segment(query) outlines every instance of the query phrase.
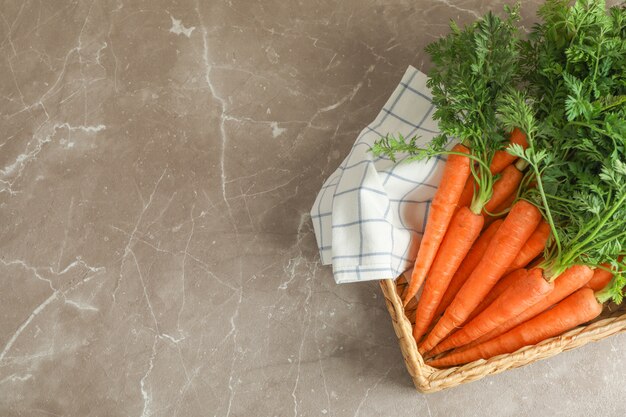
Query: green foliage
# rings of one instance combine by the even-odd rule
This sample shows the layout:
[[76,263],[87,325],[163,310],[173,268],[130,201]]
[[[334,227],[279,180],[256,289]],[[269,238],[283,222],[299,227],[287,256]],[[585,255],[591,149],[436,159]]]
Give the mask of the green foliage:
[[450,138],[456,138],[469,148],[474,158],[481,162],[472,169],[478,186],[472,205],[479,213],[491,197],[494,178],[488,168],[495,152],[504,146],[507,128],[505,121],[498,117],[498,109],[492,104],[500,101],[520,76],[517,63],[519,56],[519,33],[517,25],[519,18],[519,6],[505,8],[506,16],[502,18],[490,13],[467,27],[461,28],[454,22],[450,23],[451,33],[427,46],[426,51],[430,54],[433,65],[427,84],[431,90],[435,107],[433,118],[437,120],[441,133],[424,149],[416,149],[416,137],[409,140],[388,136],[378,141],[372,149],[374,153],[392,158],[395,153],[407,153],[413,158],[430,157],[438,153],[447,153],[446,146]]
[[379,156],[383,155],[389,158],[394,162],[397,162],[397,154],[405,154],[408,156],[408,160],[429,158],[441,153],[443,153],[439,150],[444,148],[445,144],[441,144],[436,140],[431,141],[427,146],[427,148],[420,148],[417,144],[418,137],[414,137],[410,139],[406,139],[403,135],[399,134],[397,138],[389,134],[375,142],[375,144],[370,148],[374,155]]
[[538,189],[529,193],[531,199],[540,204],[540,196],[545,199],[544,208],[550,210],[557,232],[556,239],[562,250],[555,252],[547,263],[557,274],[572,263],[583,263],[593,266],[616,259],[623,252],[626,241],[623,228],[626,217],[626,107],[625,93],[626,43],[625,31],[626,13],[623,8],[613,8],[607,13],[604,1],[578,0],[571,8],[568,1],[548,0],[538,12],[542,20],[523,44],[521,54],[528,63],[524,68],[523,82],[530,92],[537,122],[534,148],[550,153],[548,157],[529,149],[523,154],[519,148],[515,152],[529,161],[539,175],[544,192],[542,196]]
[[433,117],[437,120],[443,136],[458,138],[471,149],[474,154],[482,156],[488,164],[495,150],[502,148],[505,141],[504,128],[497,118],[497,110],[492,104],[500,98],[519,75],[517,69],[519,35],[517,25],[519,18],[519,7],[506,8],[506,15],[504,19],[490,13],[462,30],[452,21],[450,34],[427,46],[426,50],[431,56],[433,68],[429,74],[428,86],[431,90],[436,108]]

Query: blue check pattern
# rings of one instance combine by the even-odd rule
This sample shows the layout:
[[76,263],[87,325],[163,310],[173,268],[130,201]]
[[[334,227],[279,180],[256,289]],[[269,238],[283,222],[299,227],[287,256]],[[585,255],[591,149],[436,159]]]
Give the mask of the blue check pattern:
[[[427,76],[410,66],[398,86],[374,121],[361,132],[347,157],[323,185],[311,210],[311,215],[322,263],[332,264],[335,281],[339,283],[395,278],[412,266],[427,217],[431,201],[441,178],[445,158],[433,158],[429,160],[394,163],[387,158],[375,157],[369,151],[370,146],[379,138],[389,133],[396,135],[400,133],[406,137],[419,136],[418,143],[424,145],[438,133],[436,123],[432,118],[434,107],[430,93],[426,85]],[[401,161],[407,157],[402,156],[397,159]]]

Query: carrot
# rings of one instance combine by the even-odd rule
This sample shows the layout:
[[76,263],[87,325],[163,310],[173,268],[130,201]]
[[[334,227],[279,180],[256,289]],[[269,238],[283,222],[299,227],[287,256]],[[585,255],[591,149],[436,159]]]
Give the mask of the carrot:
[[[517,158],[509,153],[505,150],[502,150],[495,153],[490,165],[490,169],[492,173],[497,173],[501,172],[506,167],[512,164]],[[509,144],[518,144],[525,149],[528,147],[527,137],[519,128],[514,128],[509,137]]]
[[[611,280],[613,276],[613,273],[604,269],[599,268],[594,270],[594,273],[591,279],[587,282],[586,287],[590,288],[595,291],[598,291],[604,288]],[[607,264],[603,266],[609,267]]]
[[[508,209],[512,206],[515,201],[517,197],[516,193],[513,193],[503,202],[492,211],[495,214],[500,213]],[[485,229],[491,225],[495,221],[504,216],[505,215],[494,216],[488,215],[490,214],[485,213],[485,218],[484,227]]]
[[[490,173],[495,174],[502,172],[506,167],[511,165],[517,158],[509,153],[505,150],[500,150],[495,152],[495,153],[490,164]],[[467,181],[464,188],[458,203],[458,207],[469,206],[472,200],[476,184],[473,176],[470,176]],[[528,145],[526,135],[518,129],[516,127],[511,133],[509,139],[509,144],[519,144],[525,149]]]
[[[404,300],[404,306],[415,296],[424,280],[432,264],[453,215],[465,183],[470,174],[470,158],[455,154],[450,154],[446,163],[442,179],[431,205],[424,234],[420,245],[406,296]],[[469,154],[469,149],[460,144],[456,144],[451,151],[460,153]]]
[[524,267],[544,250],[546,244],[550,236],[551,230],[549,224],[543,220],[524,245],[513,262],[508,268],[507,272],[511,272],[519,268]]
[[[594,269],[594,274],[587,284],[586,286],[596,291],[602,290],[608,285],[612,278],[614,273],[608,270],[611,268],[611,265],[607,263],[600,265],[606,269],[600,268]],[[617,261],[621,262],[624,257],[620,255]]]
[[498,206],[494,209],[494,213],[499,213],[510,208],[516,200],[517,196],[516,194],[512,194],[504,201]]
[[497,327],[502,323],[515,317],[544,298],[547,293],[553,289],[554,284],[544,278],[542,269],[537,268],[528,272],[527,278],[514,282],[505,290],[482,312],[460,330],[449,337],[432,350],[430,354],[435,355],[469,343]]
[[415,326],[412,333],[418,342],[426,331],[432,320],[437,307],[453,276],[474,242],[478,237],[483,226],[484,218],[481,214],[475,214],[467,207],[462,207],[454,216],[450,224],[427,277],[424,288],[417,307]]
[[558,303],[555,307],[516,327],[492,340],[477,345],[470,349],[460,352],[454,352],[441,358],[426,362],[432,367],[444,367],[467,363],[479,359],[485,359],[505,353],[512,353],[525,346],[536,344],[548,338],[557,336],[579,325],[596,318],[602,312],[602,304],[597,299],[592,289],[582,288]]
[[586,266],[580,265],[574,265],[568,269],[554,280],[554,288],[548,293],[546,297],[514,318],[502,324],[495,329],[482,336],[467,346],[468,348],[475,345],[492,339],[508,331],[526,321],[536,316],[562,300],[577,290],[581,288],[590,280],[593,275],[593,270]]
[[461,195],[457,204],[457,208],[463,207],[470,206],[475,190],[476,182],[472,174],[467,180]]
[[520,280],[524,280],[528,278],[528,270],[521,268],[509,273],[499,280],[489,293],[481,302],[468,318],[465,323],[467,323],[483,311],[508,288],[514,283]]
[[455,328],[464,322],[505,272],[541,220],[541,214],[535,206],[524,200],[519,200],[513,207],[491,241],[484,255],[440,320],[420,346],[420,352],[427,352],[433,348]]
[[[516,281],[528,279],[528,270],[523,268],[508,274],[499,280],[486,297],[484,298],[476,309],[472,313],[464,323],[468,323],[472,320],[488,307],[493,301]],[[433,357],[442,352],[439,348],[443,342],[425,355],[425,357]],[[464,327],[460,327],[459,329],[451,332],[448,338],[451,338],[458,331]]]
[[439,317],[451,303],[460,289],[463,285],[483,256],[490,242],[504,220],[498,220],[483,232],[469,251],[454,275],[447,288],[440,302],[434,315],[435,318]]
[[496,213],[495,210],[498,206],[506,201],[511,195],[515,195],[518,187],[522,179],[523,175],[514,165],[509,165],[502,171],[501,176],[493,185],[493,192],[492,196],[484,208],[485,212],[490,213]]

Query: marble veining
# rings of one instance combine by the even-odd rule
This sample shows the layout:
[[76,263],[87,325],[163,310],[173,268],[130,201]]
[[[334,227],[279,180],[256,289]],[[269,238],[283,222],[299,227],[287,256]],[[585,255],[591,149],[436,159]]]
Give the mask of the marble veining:
[[[622,392],[625,336],[618,336],[530,366],[427,397],[413,391],[377,283],[335,286],[330,269],[320,265],[308,211],[321,184],[343,159],[359,131],[376,115],[409,64],[426,71],[430,65],[422,47],[446,32],[451,17],[466,23],[490,9],[499,9],[501,1],[450,0],[384,1],[143,1],[139,0],[73,1],[0,1],[0,393],[0,416],[418,416],[624,415]],[[524,23],[530,28],[538,1],[524,2]]]

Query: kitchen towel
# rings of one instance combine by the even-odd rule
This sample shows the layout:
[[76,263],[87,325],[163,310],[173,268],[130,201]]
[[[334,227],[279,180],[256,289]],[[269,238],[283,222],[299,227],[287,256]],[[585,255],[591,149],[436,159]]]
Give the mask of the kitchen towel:
[[310,211],[322,263],[332,264],[335,281],[339,283],[395,278],[412,267],[428,213],[431,201],[441,178],[446,157],[442,156],[420,161],[403,161],[407,155],[397,157],[397,164],[385,157],[375,157],[369,150],[375,141],[388,134],[396,135],[401,134],[407,138],[418,136],[418,145],[423,146],[438,134],[437,124],[432,118],[434,107],[429,90],[426,85],[427,75],[410,66],[395,90],[374,121],[362,130],[348,155],[337,169],[324,183]]

